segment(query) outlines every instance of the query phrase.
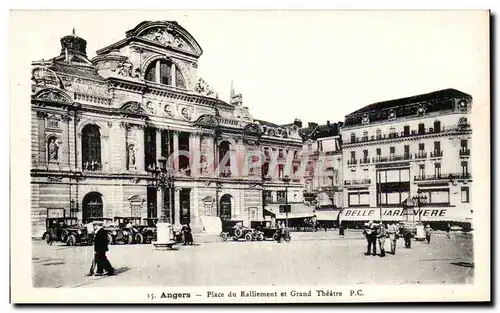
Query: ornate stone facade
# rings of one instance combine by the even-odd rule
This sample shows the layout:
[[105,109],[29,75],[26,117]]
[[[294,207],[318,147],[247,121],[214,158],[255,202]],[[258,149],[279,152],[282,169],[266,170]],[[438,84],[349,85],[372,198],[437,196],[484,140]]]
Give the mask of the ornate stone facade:
[[[253,153],[251,159],[257,163],[256,154],[267,149],[300,150],[303,143],[296,128],[264,124],[253,119],[242,103],[241,95],[231,98],[230,104],[220,100],[207,83],[198,78],[197,65],[202,49],[193,37],[176,22],[157,21],[141,23],[126,33],[125,39],[97,51],[97,56],[90,60],[86,56],[86,41],[73,34],[61,39],[61,54],[48,61],[32,62],[32,124],[31,128],[32,164],[32,217],[33,235],[41,235],[47,217],[66,215],[84,221],[100,217],[135,216],[143,218],[165,217],[175,224],[190,223],[194,231],[202,229],[205,215],[249,221],[263,219],[263,188],[285,189],[280,176],[264,179],[259,164],[247,171],[249,150]],[[153,179],[150,170],[159,165],[158,160],[166,156],[175,171],[174,187],[164,192],[152,187]],[[223,154],[229,155],[229,166],[215,172],[209,168],[221,163]],[[290,189],[302,194],[301,183],[291,182]],[[198,166],[198,161],[204,161],[207,166]]]

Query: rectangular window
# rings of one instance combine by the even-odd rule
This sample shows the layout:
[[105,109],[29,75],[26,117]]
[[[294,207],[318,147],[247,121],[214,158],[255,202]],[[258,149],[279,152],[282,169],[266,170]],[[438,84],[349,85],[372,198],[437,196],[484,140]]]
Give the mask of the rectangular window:
[[436,190],[438,191],[433,190],[431,191],[430,192],[430,203],[440,204],[444,204],[449,203],[449,191],[447,190]]
[[368,150],[363,150],[363,155],[364,159],[368,158]]
[[420,123],[418,126],[418,134],[425,134],[425,125],[424,123]]
[[404,136],[409,136],[410,134],[410,126],[404,126]]
[[440,146],[440,142],[439,141],[435,141],[437,142],[434,142],[434,151],[435,153],[439,153],[441,150]]
[[348,196],[348,205],[351,206],[369,206],[369,193],[365,192],[361,193],[349,193]]
[[462,175],[463,177],[467,177],[469,172],[468,169],[468,162],[466,161],[462,161],[461,163],[462,171]]
[[286,200],[286,191],[277,191],[277,201],[280,202],[285,202]]
[[363,141],[368,141],[368,131],[364,131],[363,134]]
[[409,169],[404,169],[400,170],[400,181],[403,182],[409,182],[410,180],[410,173]]
[[468,203],[470,202],[469,197],[469,187],[461,187],[461,202],[464,203]]
[[405,159],[409,158],[410,152],[410,147],[409,145],[405,145],[404,148],[404,153]]
[[356,138],[355,133],[351,133],[351,143],[355,143],[356,142]]
[[377,129],[376,131],[376,135],[377,139],[381,139],[382,135],[381,133],[381,129]]
[[395,154],[395,147],[390,147],[390,153],[391,155]]
[[441,164],[439,163],[435,163],[434,174],[436,178],[440,178],[441,176]]
[[461,142],[461,147],[464,151],[465,150],[468,148],[468,143],[467,139],[462,139]]
[[379,148],[376,149],[376,154],[377,156],[381,156],[381,149]]
[[419,167],[419,176],[423,178],[425,175],[425,164],[420,164]]
[[435,121],[434,124],[434,131],[435,133],[439,133],[441,130],[441,122],[439,121]]
[[423,143],[419,143],[419,151],[423,152],[425,149],[425,144]]
[[351,161],[354,161],[356,157],[355,152],[356,151],[351,151]]
[[165,63],[161,62],[163,63],[160,63],[160,83],[163,84],[167,85],[171,85],[171,79],[172,77],[170,64]]
[[387,170],[386,172],[387,178],[386,182],[399,182],[400,180],[400,171],[398,170]]
[[387,193],[387,204],[397,204],[401,203],[400,198],[400,193],[398,192]]

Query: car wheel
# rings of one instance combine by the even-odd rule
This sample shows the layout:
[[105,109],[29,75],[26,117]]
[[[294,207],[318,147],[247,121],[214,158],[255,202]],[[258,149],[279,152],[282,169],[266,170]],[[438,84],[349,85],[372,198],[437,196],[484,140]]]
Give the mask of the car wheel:
[[70,235],[67,240],[68,247],[69,246],[75,246],[76,244],[76,237],[74,235]]
[[239,238],[240,237],[243,235],[243,231],[240,229],[235,229],[234,234],[235,232],[235,236]]
[[252,241],[253,239],[253,237],[251,233],[247,233],[245,236],[245,239],[248,243],[248,241]]
[[259,234],[258,239],[260,241],[264,241],[264,239],[265,239],[263,234],[261,234],[263,233]]
[[135,243],[140,244],[142,244],[144,242],[144,238],[142,234],[136,234],[135,239]]
[[279,235],[276,233],[274,233],[272,238],[274,239],[272,240],[278,241],[279,239]]
[[128,244],[132,244],[134,241],[134,239],[132,235],[128,235],[127,238],[127,242]]
[[44,241],[48,240],[49,236],[49,234],[50,233],[46,232],[42,235],[42,240],[44,240]]
[[222,241],[227,241],[228,237],[227,233],[222,233],[221,235]]
[[108,239],[108,244],[111,245],[113,244],[113,237],[109,234],[107,235]]

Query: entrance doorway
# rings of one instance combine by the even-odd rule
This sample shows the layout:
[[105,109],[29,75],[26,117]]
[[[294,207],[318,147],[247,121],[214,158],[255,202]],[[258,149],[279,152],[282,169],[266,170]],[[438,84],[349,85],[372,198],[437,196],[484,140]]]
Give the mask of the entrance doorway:
[[83,207],[82,214],[82,218],[84,221],[91,218],[103,218],[103,206],[102,195],[97,192],[90,192],[83,198],[82,209]]
[[222,221],[229,220],[231,220],[232,213],[231,202],[231,195],[227,194],[226,194],[222,196],[220,200],[220,217]]

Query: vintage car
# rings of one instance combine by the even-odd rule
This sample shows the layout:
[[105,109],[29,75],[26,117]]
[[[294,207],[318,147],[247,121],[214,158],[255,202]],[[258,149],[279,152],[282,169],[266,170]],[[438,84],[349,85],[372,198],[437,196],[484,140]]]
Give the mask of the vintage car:
[[227,241],[231,237],[235,242],[239,239],[243,239],[243,238],[247,241],[251,241],[256,239],[255,237],[256,235],[254,229],[243,226],[243,221],[239,220],[232,220],[228,221],[222,221],[222,231],[220,235],[223,241]]
[[403,221],[404,222],[400,222],[398,226],[399,230],[399,232],[401,235],[405,233],[406,231],[410,231],[412,237],[416,236],[417,232],[417,226],[421,224],[419,222]]
[[251,223],[251,227],[255,230],[256,234],[256,240],[261,241],[268,239],[277,240],[279,233],[278,229],[275,227],[273,227],[271,221],[252,221]]
[[156,223],[158,222],[158,218],[143,218],[144,222],[142,225],[138,226],[139,231],[142,236],[142,242],[136,241],[138,243],[150,243],[157,240],[157,232]]
[[66,244],[70,246],[81,245],[92,245],[94,241],[94,232],[90,232],[86,226],[80,225],[74,225],[63,229],[66,233]]
[[42,234],[42,239],[50,243],[55,241],[62,242],[66,242],[66,238],[62,235],[66,235],[66,232],[63,232],[63,229],[76,225],[78,221],[76,218],[59,217],[61,218],[46,218],[46,231]]
[[[115,224],[124,232],[130,236],[132,236],[127,239],[127,244],[128,243],[135,243],[142,244],[144,241],[144,236],[143,232],[144,228],[141,224],[142,218],[138,217],[115,217],[114,220]],[[131,238],[131,241],[128,240]]]
[[93,218],[89,218],[84,221],[86,223],[91,223],[95,225],[98,224],[102,225],[108,234],[108,240],[109,244],[130,243],[132,242],[133,238],[129,232],[120,228],[113,220],[112,218],[97,217]]
[[70,246],[81,245],[89,245],[93,244],[93,234],[88,232],[86,226],[85,228],[82,224],[78,224],[77,218],[70,218],[67,217],[63,218],[48,218],[46,221],[46,232],[42,235],[42,239],[46,241],[50,245],[54,242],[61,242],[66,244]]

